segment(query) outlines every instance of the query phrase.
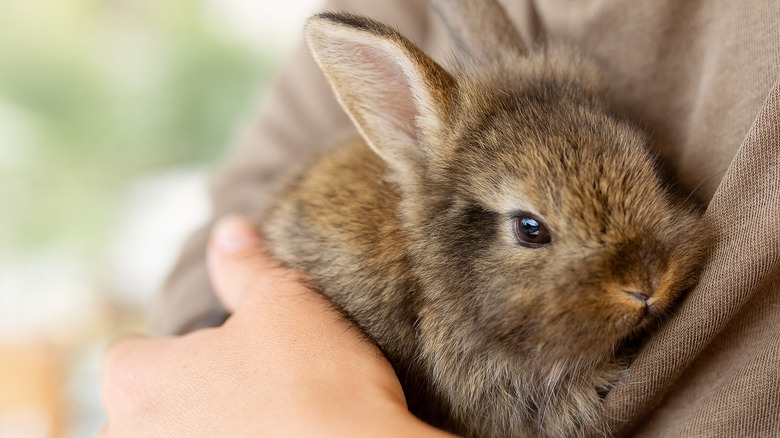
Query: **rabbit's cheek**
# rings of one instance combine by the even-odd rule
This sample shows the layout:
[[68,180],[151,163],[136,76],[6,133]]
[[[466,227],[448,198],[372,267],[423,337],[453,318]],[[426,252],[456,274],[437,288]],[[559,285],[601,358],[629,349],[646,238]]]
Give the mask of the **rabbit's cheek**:
[[545,321],[539,325],[546,328],[544,336],[539,339],[548,348],[554,348],[558,357],[563,358],[575,356],[598,359],[614,349],[615,344],[637,330],[642,321],[647,318],[648,306],[639,300],[625,293],[620,286],[601,287],[595,286],[580,291],[568,302],[559,302],[559,310],[545,312]]

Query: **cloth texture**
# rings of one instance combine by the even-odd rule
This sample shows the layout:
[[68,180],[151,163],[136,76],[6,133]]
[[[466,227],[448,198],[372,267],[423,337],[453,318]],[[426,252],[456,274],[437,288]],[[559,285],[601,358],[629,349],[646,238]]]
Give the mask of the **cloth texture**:
[[[699,284],[643,347],[623,380],[607,395],[604,407],[613,436],[691,437],[780,436],[780,81],[780,2],[773,0],[742,2],[692,0],[639,2],[628,0],[507,0],[502,1],[527,42],[572,45],[597,62],[609,86],[608,97],[617,112],[641,124],[650,134],[654,145],[681,185],[706,207],[706,216],[716,233],[716,242]],[[267,205],[283,170],[329,147],[338,136],[354,130],[310,56],[302,47],[289,61],[270,90],[263,107],[213,184],[214,218],[232,212],[255,216]],[[210,289],[205,266],[205,250],[210,223],[190,239],[160,299],[154,317],[159,334],[181,333],[222,323],[226,315]],[[421,0],[332,0],[324,8],[362,14],[392,25],[446,68],[454,49],[442,23]]]

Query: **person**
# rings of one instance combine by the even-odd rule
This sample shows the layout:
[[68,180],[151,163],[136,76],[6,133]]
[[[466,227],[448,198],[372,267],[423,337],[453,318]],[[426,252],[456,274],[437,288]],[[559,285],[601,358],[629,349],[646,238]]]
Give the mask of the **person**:
[[[598,63],[609,85],[608,97],[616,111],[642,124],[676,179],[702,205],[717,237],[700,281],[654,335],[643,346],[622,380],[605,396],[604,409],[613,436],[780,436],[780,276],[780,49],[780,6],[772,0],[749,2],[631,2],[619,0],[507,0],[503,2],[526,40],[573,46]],[[109,421],[104,436],[219,435],[320,436],[434,436],[442,432],[427,428],[404,410],[404,397],[386,361],[319,296],[300,286],[295,274],[275,266],[264,254],[257,234],[245,219],[230,215],[211,233],[214,221],[191,239],[161,299],[157,320],[159,333],[175,336],[154,339],[127,338],[116,342],[107,352],[103,388]],[[353,129],[310,56],[302,48],[285,68],[268,95],[266,104],[213,187],[215,219],[232,213],[255,217],[267,206],[281,171],[309,155],[327,149],[334,139]],[[440,20],[419,0],[331,0],[325,8],[363,14],[394,26],[445,66],[452,44]]]

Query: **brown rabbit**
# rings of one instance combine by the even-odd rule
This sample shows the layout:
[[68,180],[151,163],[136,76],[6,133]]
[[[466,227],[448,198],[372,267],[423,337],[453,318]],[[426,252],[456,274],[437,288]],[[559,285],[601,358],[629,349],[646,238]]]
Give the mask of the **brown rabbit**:
[[427,422],[462,435],[478,437],[579,436],[597,425],[601,400],[626,367],[626,342],[647,331],[695,281],[705,252],[705,230],[700,213],[676,199],[666,186],[642,132],[608,112],[594,67],[563,50],[528,51],[500,5],[492,0],[437,0],[436,4],[465,57],[457,71],[447,72],[393,29],[360,16],[326,13],[311,18],[305,28],[307,44],[363,137],[317,159],[285,189],[269,216],[260,221],[274,257],[305,273],[314,287],[331,298],[381,347],[397,371],[412,411]]

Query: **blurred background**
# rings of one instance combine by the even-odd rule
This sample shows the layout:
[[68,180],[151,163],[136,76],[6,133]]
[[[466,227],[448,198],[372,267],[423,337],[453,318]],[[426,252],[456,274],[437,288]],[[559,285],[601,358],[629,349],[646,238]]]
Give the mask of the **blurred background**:
[[147,330],[146,314],[186,236],[209,216],[208,179],[258,105],[274,71],[299,43],[303,20],[317,8],[319,0],[287,0],[281,3],[264,0],[0,0],[0,438],[94,437],[104,420],[98,384],[101,351],[112,337],[125,330]]

